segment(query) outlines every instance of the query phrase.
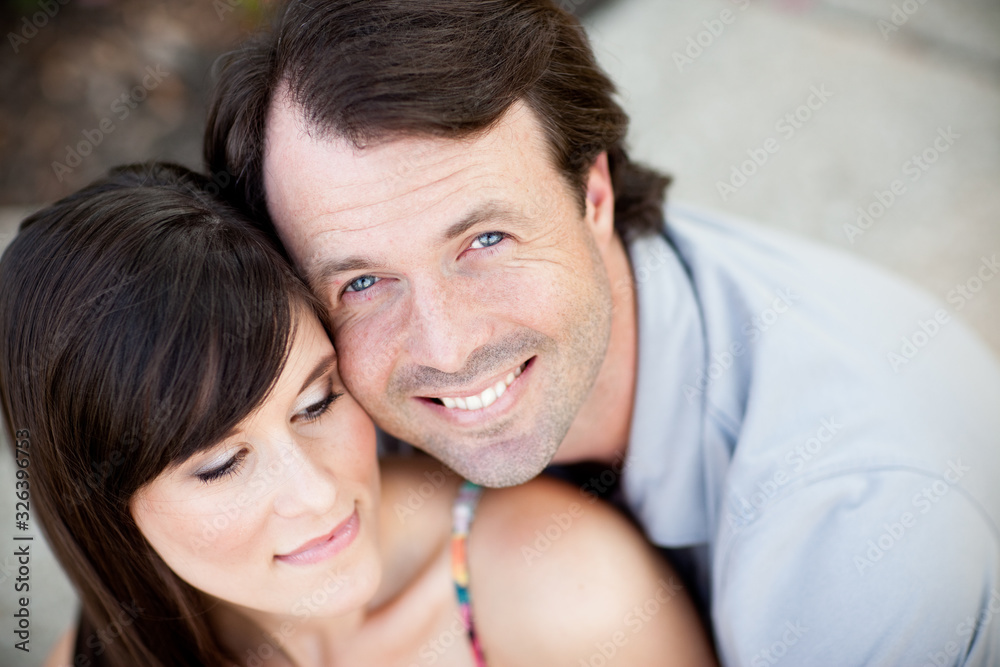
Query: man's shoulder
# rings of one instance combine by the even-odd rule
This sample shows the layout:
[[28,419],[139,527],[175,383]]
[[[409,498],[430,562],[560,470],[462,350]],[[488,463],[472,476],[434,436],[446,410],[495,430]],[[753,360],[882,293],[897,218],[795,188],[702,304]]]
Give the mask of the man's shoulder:
[[[961,486],[968,471],[953,467],[941,473],[899,467],[894,469],[849,471],[816,481],[764,507],[752,521],[732,531],[717,555],[713,580],[715,616],[720,620],[720,645],[725,656],[735,663],[752,664],[776,643],[798,662],[823,658],[842,664],[924,664],[927,654],[942,651],[949,642],[964,655],[973,650],[973,629],[992,604],[1000,612],[1000,596],[995,580],[1000,550],[995,527]],[[999,623],[993,624],[983,640],[1000,647]]]
[[[742,430],[740,441],[753,437],[787,449],[791,444],[781,434],[799,437],[782,426],[815,430],[831,413],[846,422],[866,421],[866,434],[881,436],[880,448],[897,446],[901,453],[914,442],[945,439],[963,430],[963,425],[1000,426],[992,414],[977,407],[986,396],[1000,400],[1000,366],[995,355],[960,318],[959,311],[876,266],[845,253],[744,222],[679,208],[669,235],[688,266],[705,327],[707,365],[698,378],[711,404],[734,424],[743,424],[750,415],[766,430]],[[788,406],[796,406],[794,419],[789,419]]]
[[748,294],[753,288],[803,290],[841,294],[854,291],[868,295],[891,295],[895,300],[904,299],[903,308],[911,302],[928,302],[930,298],[910,282],[870,261],[839,247],[764,225],[748,219],[681,204],[670,204],[665,211],[665,235],[691,272],[694,279],[704,279],[711,274],[733,277],[732,286],[744,285]]

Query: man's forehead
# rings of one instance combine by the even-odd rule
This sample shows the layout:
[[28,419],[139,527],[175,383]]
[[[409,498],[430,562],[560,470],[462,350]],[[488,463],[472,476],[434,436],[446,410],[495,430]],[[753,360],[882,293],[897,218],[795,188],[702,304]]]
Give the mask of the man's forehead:
[[311,246],[309,254],[302,252],[302,244],[323,245],[318,236],[371,231],[392,223],[419,217],[429,210],[459,214],[463,203],[470,198],[481,200],[499,197],[503,184],[517,184],[531,177],[525,167],[539,161],[527,152],[545,148],[544,141],[539,141],[540,127],[526,107],[517,104],[489,132],[463,139],[416,136],[398,137],[359,148],[343,137],[325,136],[309,131],[302,113],[286,96],[272,110],[268,125],[263,176],[269,209],[283,239],[300,263],[310,262],[305,255],[313,255],[319,249]]
[[[364,194],[376,201],[390,199],[399,188],[440,179],[457,170],[494,166],[502,167],[504,163],[531,161],[537,152],[548,152],[537,119],[527,106],[517,101],[489,130],[459,138],[440,137],[423,134],[394,135],[360,146],[339,134],[315,130],[287,93],[276,97],[269,114],[264,145],[264,184],[269,203],[277,202],[291,190],[300,193],[305,190],[311,190],[337,198]],[[281,201],[282,208],[293,208],[295,203]]]

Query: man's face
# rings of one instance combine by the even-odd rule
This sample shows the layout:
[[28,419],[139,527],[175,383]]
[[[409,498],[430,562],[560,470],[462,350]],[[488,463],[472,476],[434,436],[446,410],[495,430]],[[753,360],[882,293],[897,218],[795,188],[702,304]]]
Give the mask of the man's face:
[[598,215],[590,200],[582,216],[578,199],[553,165],[538,120],[526,106],[516,103],[493,129],[467,140],[418,137],[399,138],[358,149],[337,138],[311,136],[298,110],[279,95],[269,118],[264,167],[269,211],[293,260],[328,306],[343,379],[351,393],[386,431],[429,452],[470,480],[495,487],[517,484],[533,477],[551,460],[594,383],[606,351],[610,332],[612,301],[605,262],[612,235],[608,214]]

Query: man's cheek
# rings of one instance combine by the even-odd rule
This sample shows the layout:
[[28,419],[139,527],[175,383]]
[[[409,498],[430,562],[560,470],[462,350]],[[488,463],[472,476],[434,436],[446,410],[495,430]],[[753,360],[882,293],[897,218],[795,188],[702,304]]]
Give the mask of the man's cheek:
[[372,322],[358,322],[344,325],[335,331],[334,344],[337,352],[340,374],[348,388],[354,395],[360,397],[374,392],[385,393],[389,372],[399,355],[398,337],[394,335],[388,327]]
[[[347,346],[337,346],[341,377],[347,389],[363,407],[366,411],[372,411],[372,400],[384,399],[386,392],[385,388],[387,383],[382,380],[383,373],[381,371],[380,360],[369,355],[355,347]],[[374,352],[375,357],[381,356],[382,352]]]

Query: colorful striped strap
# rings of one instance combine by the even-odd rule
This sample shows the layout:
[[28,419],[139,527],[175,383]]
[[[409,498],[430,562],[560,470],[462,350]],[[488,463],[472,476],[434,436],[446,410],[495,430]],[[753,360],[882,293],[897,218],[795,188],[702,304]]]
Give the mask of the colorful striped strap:
[[472,646],[476,667],[486,667],[486,662],[474,627],[469,590],[469,576],[467,556],[467,540],[477,505],[483,489],[474,483],[464,481],[453,506],[452,555],[452,570],[461,617]]

